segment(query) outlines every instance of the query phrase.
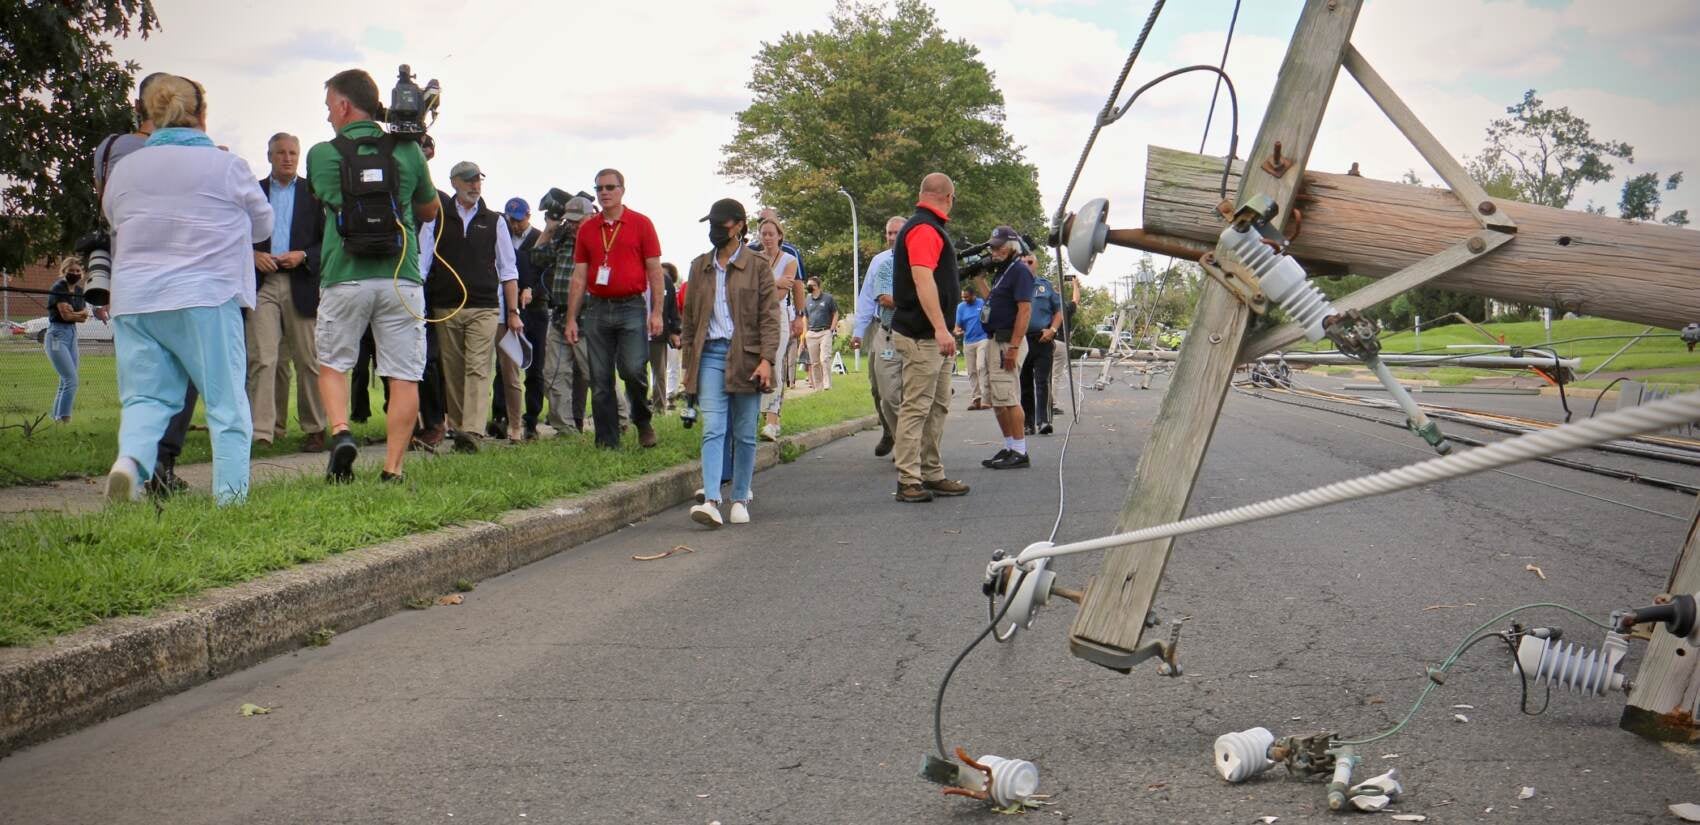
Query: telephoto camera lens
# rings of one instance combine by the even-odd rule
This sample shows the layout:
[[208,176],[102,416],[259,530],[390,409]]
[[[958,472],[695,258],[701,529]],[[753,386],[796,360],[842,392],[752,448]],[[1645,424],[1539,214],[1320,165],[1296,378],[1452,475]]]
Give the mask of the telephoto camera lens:
[[87,282],[84,291],[84,298],[91,306],[107,306],[110,300],[111,272],[111,252],[107,249],[95,249],[89,253],[86,264]]

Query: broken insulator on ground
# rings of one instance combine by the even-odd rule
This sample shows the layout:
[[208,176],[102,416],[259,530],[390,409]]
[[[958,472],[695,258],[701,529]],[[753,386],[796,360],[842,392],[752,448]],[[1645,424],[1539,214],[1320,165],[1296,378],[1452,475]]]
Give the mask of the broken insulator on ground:
[[1591,696],[1602,696],[1606,691],[1626,690],[1627,678],[1617,670],[1628,652],[1627,638],[1618,632],[1608,632],[1601,650],[1594,650],[1578,645],[1564,643],[1552,638],[1539,638],[1534,635],[1524,635],[1518,643],[1517,662],[1513,672],[1525,674],[1537,685],[1543,683]]
[[1214,745],[1214,767],[1222,778],[1231,783],[1240,783],[1263,773],[1276,763],[1268,757],[1268,750],[1275,740],[1274,735],[1265,728],[1255,727],[1247,730],[1225,734],[1217,738]]
[[957,769],[955,781],[942,792],[948,795],[965,796],[987,802],[1001,808],[1028,804],[1034,800],[1039,788],[1039,774],[1037,766],[1029,761],[986,754],[975,761],[960,746],[956,751],[956,756],[966,767]]

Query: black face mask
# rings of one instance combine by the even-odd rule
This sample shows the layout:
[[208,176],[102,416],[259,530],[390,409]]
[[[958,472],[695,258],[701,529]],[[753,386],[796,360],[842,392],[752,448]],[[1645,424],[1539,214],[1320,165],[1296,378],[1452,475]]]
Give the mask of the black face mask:
[[[728,244],[733,238],[731,231],[727,227],[720,225],[715,225],[710,227],[708,236],[714,249],[718,250]],[[744,235],[740,232],[737,240],[742,241]]]

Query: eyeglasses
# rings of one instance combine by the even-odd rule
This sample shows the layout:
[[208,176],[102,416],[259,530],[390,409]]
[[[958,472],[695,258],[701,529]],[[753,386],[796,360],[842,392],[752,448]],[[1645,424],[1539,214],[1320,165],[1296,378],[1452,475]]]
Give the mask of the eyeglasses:
[[599,184],[595,186],[596,191],[601,192],[610,191],[614,191],[622,187],[618,184],[601,185]]

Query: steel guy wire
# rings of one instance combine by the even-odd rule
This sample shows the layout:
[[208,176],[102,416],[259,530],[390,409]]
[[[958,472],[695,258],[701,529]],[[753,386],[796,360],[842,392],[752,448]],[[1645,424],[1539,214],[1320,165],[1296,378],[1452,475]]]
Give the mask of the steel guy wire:
[[1694,392],[1607,415],[1501,441],[1487,446],[1244,506],[1161,525],[1048,548],[1029,548],[1018,556],[995,563],[994,568],[1028,564],[1037,560],[1168,538],[1277,517],[1339,503],[1401,491],[1431,483],[1461,477],[1634,434],[1660,430],[1700,418],[1700,392]]

